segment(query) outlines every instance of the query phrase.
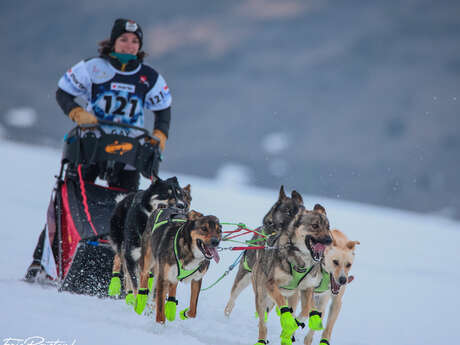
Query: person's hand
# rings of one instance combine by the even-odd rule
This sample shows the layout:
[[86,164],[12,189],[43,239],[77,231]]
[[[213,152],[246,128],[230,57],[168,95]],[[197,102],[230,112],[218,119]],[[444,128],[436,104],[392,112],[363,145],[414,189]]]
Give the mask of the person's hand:
[[82,107],[76,107],[70,111],[69,116],[70,119],[75,122],[79,125],[88,124],[94,124],[98,123],[97,117],[81,108]]
[[151,141],[152,144],[154,145],[158,143],[159,146],[161,151],[164,151],[165,146],[167,139],[166,135],[160,130],[159,129],[155,129],[153,132],[153,136],[159,139],[159,144],[157,140],[153,139]]

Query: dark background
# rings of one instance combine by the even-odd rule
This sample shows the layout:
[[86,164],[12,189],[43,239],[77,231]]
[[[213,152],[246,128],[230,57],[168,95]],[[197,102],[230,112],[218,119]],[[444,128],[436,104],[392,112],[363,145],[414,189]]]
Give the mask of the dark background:
[[[460,163],[459,88],[460,66],[460,2],[417,0],[357,1],[295,0],[176,1],[164,2],[148,0],[128,1],[19,1],[0,1],[0,33],[2,77],[0,81],[0,123],[3,135],[12,140],[57,147],[61,146],[63,134],[73,126],[54,102],[57,81],[68,68],[83,59],[97,54],[97,42],[108,37],[115,17],[132,18],[141,24],[145,35],[144,48],[149,55],[146,61],[163,74],[173,94],[173,118],[162,170],[213,178],[230,169],[246,172],[251,184],[272,188],[282,184],[299,192],[460,218]],[[38,121],[29,127],[14,126],[8,119],[13,109],[29,107],[36,111]]]

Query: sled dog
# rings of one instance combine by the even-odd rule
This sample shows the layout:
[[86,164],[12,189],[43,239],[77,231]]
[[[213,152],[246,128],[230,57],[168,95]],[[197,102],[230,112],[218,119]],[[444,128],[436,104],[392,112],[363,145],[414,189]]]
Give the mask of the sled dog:
[[148,285],[149,271],[153,271],[155,279],[153,295],[155,299],[156,311],[156,322],[164,323],[166,318],[170,321],[174,321],[176,314],[176,306],[178,302],[176,298],[176,289],[179,281],[191,282],[190,307],[182,311],[180,315],[182,319],[197,317],[197,304],[203,278],[209,267],[211,260],[219,261],[219,256],[216,248],[220,242],[222,234],[222,228],[217,217],[211,215],[205,216],[197,211],[190,211],[184,219],[173,218],[166,222],[157,223],[155,214],[149,218],[146,230],[141,238],[142,251],[140,282],[140,288],[137,296],[135,308],[137,312],[141,313],[145,306]]
[[[286,196],[283,185],[282,187],[281,185],[278,199],[263,219],[263,226],[258,230],[268,237],[269,244],[273,241],[283,228],[285,228],[303,206],[303,200],[300,194],[293,190],[290,197]],[[235,301],[239,294],[251,283],[251,274],[256,258],[256,250],[246,250],[243,255],[231,290],[231,294],[224,311],[226,316],[230,315],[235,305]],[[252,239],[261,238],[256,233]]]
[[[161,208],[174,207],[181,212],[186,213],[190,207],[191,199],[191,188],[189,184],[185,188],[181,188],[176,177],[172,177],[165,180],[159,179],[154,180],[147,189],[129,194],[119,202],[117,204],[112,214],[110,225],[110,241],[115,254],[112,271],[114,276],[120,275],[122,265],[123,266],[125,282],[125,290],[129,293],[137,290],[136,264],[140,257],[140,238],[145,229],[148,218],[155,210]],[[130,275],[126,274],[128,272],[134,272]]]
[[[324,258],[321,264],[325,272],[329,273],[329,279],[326,278],[324,283],[320,284],[323,288],[316,288],[314,294],[315,308],[324,316],[325,309],[330,299],[332,299],[329,310],[326,326],[322,333],[320,345],[329,345],[332,330],[340,312],[342,304],[342,298],[345,292],[347,283],[352,281],[353,277],[348,275],[354,261],[355,254],[354,251],[356,245],[361,243],[358,241],[350,241],[343,232],[336,229],[331,231],[333,240],[332,245],[325,250]],[[311,345],[314,334],[314,330],[310,329],[304,340],[305,345]]]
[[[257,251],[256,259],[253,270],[252,279],[255,296],[256,308],[259,318],[259,336],[257,344],[267,344],[267,329],[265,321],[265,311],[270,310],[274,303],[279,307],[282,330],[281,337],[281,344],[292,344],[292,336],[301,323],[293,317],[292,310],[287,303],[287,299],[303,293],[309,288],[317,287],[322,279],[321,264],[325,249],[332,243],[332,239],[329,227],[329,222],[324,208],[317,203],[313,210],[301,209],[285,229],[281,230],[279,238],[274,243],[275,250],[264,250]],[[305,303],[300,315],[308,315],[311,308],[311,303]],[[295,305],[296,301],[290,304]]]

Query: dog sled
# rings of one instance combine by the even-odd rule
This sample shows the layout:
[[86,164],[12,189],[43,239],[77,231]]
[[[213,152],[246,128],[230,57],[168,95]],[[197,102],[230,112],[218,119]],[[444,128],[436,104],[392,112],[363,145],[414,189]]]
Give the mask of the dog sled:
[[[107,287],[111,279],[112,263],[114,254],[108,241],[111,214],[118,200],[129,192],[119,188],[111,188],[100,184],[85,182],[82,177],[82,165],[94,164],[98,166],[100,180],[107,180],[127,164],[147,178],[157,176],[161,155],[157,144],[152,144],[153,138],[147,130],[134,126],[103,121],[99,121],[97,125],[89,130],[83,126],[77,126],[64,136],[64,145],[59,174],[56,178],[56,182],[48,209],[44,234],[45,239],[41,263],[49,280],[56,283],[60,291],[68,291],[73,293],[93,295],[101,297],[107,296]],[[107,128],[135,130],[140,135],[133,137],[111,133],[107,133]]]

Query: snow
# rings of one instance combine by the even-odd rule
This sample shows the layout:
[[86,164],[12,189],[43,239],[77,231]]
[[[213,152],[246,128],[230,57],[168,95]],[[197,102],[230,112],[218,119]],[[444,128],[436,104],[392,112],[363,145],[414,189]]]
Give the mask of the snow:
[[[141,344],[233,345],[254,344],[257,340],[257,322],[254,316],[253,292],[250,287],[241,294],[230,318],[226,318],[223,313],[235,274],[236,269],[213,288],[200,294],[197,319],[157,325],[151,317],[137,315],[124,302],[58,292],[53,288],[30,285],[21,281],[32,254],[37,238],[45,220],[45,213],[58,168],[60,153],[54,150],[9,143],[0,139],[0,155],[3,160],[0,183],[0,203],[3,226],[0,236],[2,247],[0,254],[0,307],[0,344],[72,344],[76,345],[109,344],[114,345]],[[356,278],[347,289],[342,310],[333,332],[331,345],[366,345],[455,343],[460,305],[456,292],[460,282],[458,271],[460,263],[457,246],[460,241],[460,223],[437,216],[417,214],[338,200],[327,199],[302,193],[306,205],[310,207],[319,202],[326,208],[331,225],[344,231],[351,240],[360,240],[352,273]],[[258,189],[244,184],[231,184],[189,176],[178,175],[181,185],[192,184],[193,208],[207,214],[214,214],[224,222],[243,222],[252,227],[258,226],[271,205],[276,200],[279,186],[273,186],[273,190]],[[217,279],[237,257],[238,253],[226,251],[221,253],[221,262],[212,266],[202,285],[206,288]],[[279,343],[280,325],[277,317],[273,312],[268,319],[269,339],[273,345]],[[189,285],[180,284],[178,291],[179,310],[188,306]],[[297,344],[301,344],[306,330],[297,332]],[[163,172],[163,178],[174,174]],[[319,342],[317,333],[315,344]],[[39,338],[24,340],[34,336]]]

